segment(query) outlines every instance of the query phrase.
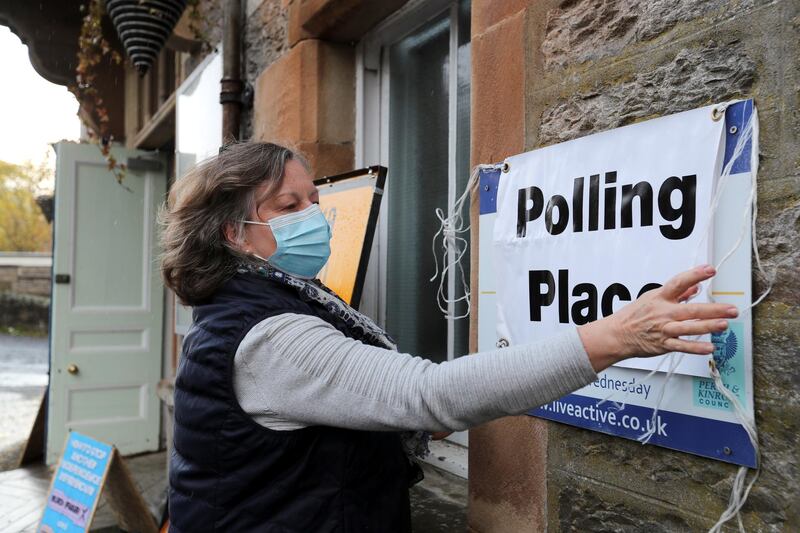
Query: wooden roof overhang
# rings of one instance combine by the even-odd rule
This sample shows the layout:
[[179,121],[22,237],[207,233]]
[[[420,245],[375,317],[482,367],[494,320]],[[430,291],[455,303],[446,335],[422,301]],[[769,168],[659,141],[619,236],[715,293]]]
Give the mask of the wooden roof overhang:
[[[47,80],[58,85],[69,86],[75,84],[75,72],[78,60],[78,42],[84,13],[79,9],[83,2],[74,0],[4,0],[0,5],[0,25],[8,26],[28,47],[31,64],[38,74]],[[121,138],[124,134],[123,112],[125,71],[123,65],[114,65],[110,58],[97,69],[96,87],[103,100],[111,118],[109,130],[114,137]],[[104,36],[112,45],[121,51],[116,34],[106,16],[103,25]],[[91,125],[96,119],[82,107],[80,113],[83,119]],[[5,83],[14,83],[13,79],[4,76]]]

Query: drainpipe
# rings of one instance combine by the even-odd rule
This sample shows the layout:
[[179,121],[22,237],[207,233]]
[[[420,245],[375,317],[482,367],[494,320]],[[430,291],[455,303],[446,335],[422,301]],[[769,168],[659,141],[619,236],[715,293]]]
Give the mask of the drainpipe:
[[241,41],[240,37],[241,15],[241,0],[225,0],[224,5],[223,46],[223,75],[221,82],[220,102],[222,106],[222,135],[223,143],[239,139],[242,102],[243,83],[241,79]]

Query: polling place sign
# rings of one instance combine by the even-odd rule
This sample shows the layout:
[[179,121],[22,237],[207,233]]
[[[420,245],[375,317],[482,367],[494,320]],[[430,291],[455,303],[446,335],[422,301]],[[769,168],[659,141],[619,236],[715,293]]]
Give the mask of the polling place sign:
[[[481,349],[527,343],[605,317],[679,273],[701,263],[714,263],[732,249],[736,249],[713,282],[694,301],[720,300],[746,309],[750,301],[750,219],[750,193],[757,133],[737,158],[722,188],[720,177],[748,120],[756,118],[752,100],[722,106],[710,106],[603,132],[508,158],[502,170],[484,170],[480,177],[479,342]],[[633,359],[604,371],[596,382],[566,397],[533,411],[533,415],[633,439],[652,429],[651,443],[750,466],[756,461],[746,433],[709,378],[708,356],[669,354],[661,357]],[[726,332],[711,339],[719,347],[714,356],[726,384],[752,414],[751,333],[749,314],[743,314]],[[664,372],[673,367],[676,374],[666,383]]]

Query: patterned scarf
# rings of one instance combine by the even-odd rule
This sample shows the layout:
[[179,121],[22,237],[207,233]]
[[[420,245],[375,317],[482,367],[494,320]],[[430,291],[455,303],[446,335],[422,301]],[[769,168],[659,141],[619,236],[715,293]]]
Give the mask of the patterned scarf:
[[[240,273],[252,273],[291,288],[296,291],[302,301],[318,303],[331,314],[345,323],[349,330],[361,338],[366,343],[387,349],[396,351],[397,347],[392,338],[368,317],[360,313],[351,307],[332,291],[326,287],[318,280],[306,280],[298,278],[279,270],[264,262],[257,263],[241,263],[236,270]],[[431,437],[430,432],[418,431],[401,432],[401,437],[406,454],[418,470],[417,459],[421,459],[430,454],[428,444]],[[420,470],[415,473],[419,478],[412,481],[412,485],[422,479]]]
[[352,308],[337,295],[318,280],[310,281],[298,278],[276,269],[267,263],[260,264],[241,264],[237,270],[241,273],[250,272],[287,286],[295,290],[303,301],[316,303],[322,306],[330,313],[345,323],[347,327],[367,343],[390,350],[396,350],[397,347],[392,338],[369,318]]

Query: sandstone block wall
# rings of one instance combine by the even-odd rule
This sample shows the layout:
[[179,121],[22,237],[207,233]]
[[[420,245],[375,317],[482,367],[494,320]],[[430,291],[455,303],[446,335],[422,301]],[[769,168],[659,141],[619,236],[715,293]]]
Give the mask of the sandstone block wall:
[[405,4],[407,0],[250,0],[246,4],[247,15],[244,54],[247,80],[255,87],[254,107],[243,119],[243,137],[286,144],[300,151],[309,160],[314,176],[332,175],[353,169],[355,132],[355,44],[378,23]]
[[[525,151],[525,105],[527,0],[500,1],[473,1],[472,8],[471,164],[500,161],[505,157]],[[542,531],[547,528],[544,502],[546,498],[547,425],[545,421],[525,416],[501,419],[469,430],[469,484],[468,519],[470,530],[475,532]],[[479,257],[478,232],[472,231],[470,248],[472,285],[477,285]],[[477,291],[473,291],[470,351],[477,352]],[[474,222],[478,215],[477,202],[472,202],[471,213]]]
[[[796,364],[800,339],[800,191],[798,92],[800,85],[800,4],[791,0],[767,2],[681,0],[643,2],[627,0],[563,2],[541,10],[539,20],[531,20],[529,52],[543,55],[542,76],[531,76],[526,83],[526,146],[531,148],[736,97],[753,97],[759,109],[761,132],[758,237],[767,270],[774,279],[775,291],[754,311],[754,382],[757,420],[762,448],[763,470],[746,506],[745,523],[751,531],[788,531],[800,528],[797,435],[800,428],[800,375]],[[548,450],[548,523],[556,530],[595,531],[621,529],[656,531],[702,530],[712,524],[726,505],[734,467],[685,454],[649,447],[551,423]],[[756,294],[764,289],[764,280],[753,278]]]
[[317,175],[334,174],[352,169],[355,110],[354,52],[352,46],[337,44],[315,39],[306,39],[299,42],[261,73],[256,84],[254,115],[254,137],[295,147],[308,158]]

